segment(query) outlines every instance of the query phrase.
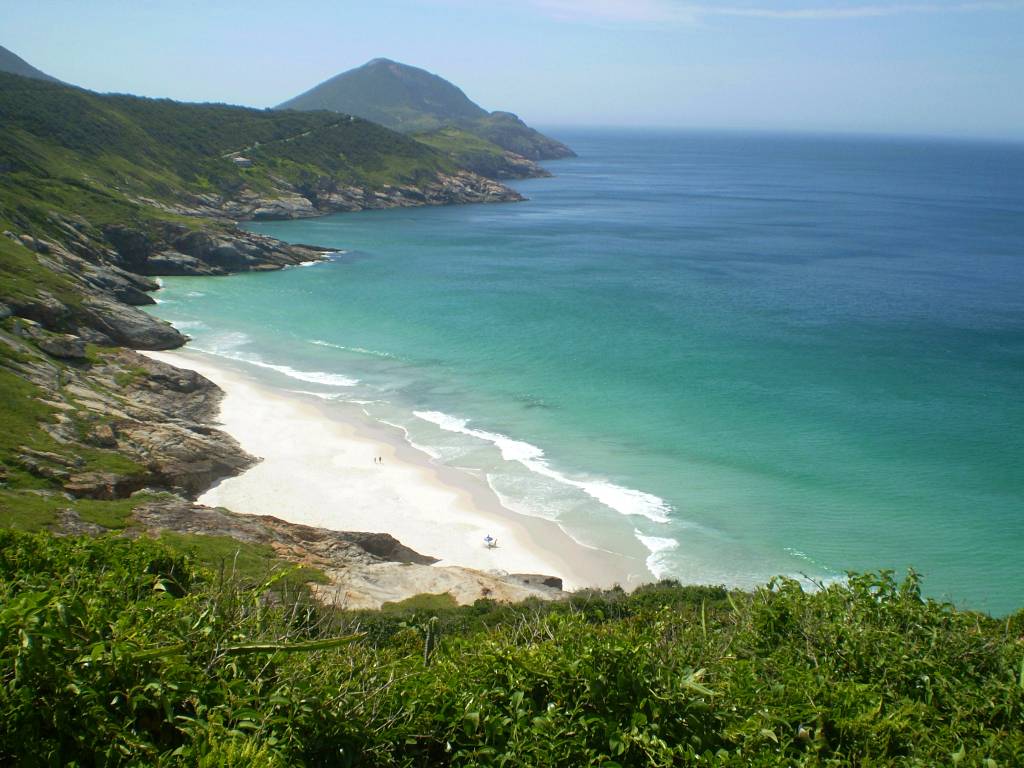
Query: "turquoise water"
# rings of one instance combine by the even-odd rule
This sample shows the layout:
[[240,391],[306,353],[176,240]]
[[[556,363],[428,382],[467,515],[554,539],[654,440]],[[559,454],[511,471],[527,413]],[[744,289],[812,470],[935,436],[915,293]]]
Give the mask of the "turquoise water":
[[404,428],[411,442],[447,463],[484,475],[510,508],[554,519],[583,543],[612,550],[637,537],[651,550],[649,565],[658,576],[750,586],[778,573],[829,579],[851,570],[916,567],[932,595],[1001,614],[1024,603],[1024,243],[1024,146],[780,136],[592,131],[560,133],[581,157],[550,164],[557,177],[516,184],[531,200],[518,204],[368,212],[301,221],[252,224],[249,228],[284,239],[345,249],[329,263],[267,275],[168,279],[157,312],[188,330],[198,348],[253,363],[278,386],[361,403],[369,415]]

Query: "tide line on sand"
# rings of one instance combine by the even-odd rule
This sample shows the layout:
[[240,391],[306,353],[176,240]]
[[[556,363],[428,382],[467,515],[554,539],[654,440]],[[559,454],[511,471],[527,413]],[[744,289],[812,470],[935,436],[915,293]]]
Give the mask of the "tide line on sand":
[[[516,514],[504,507],[484,480],[436,462],[407,443],[400,431],[371,420],[357,406],[320,400],[265,384],[245,370],[244,363],[186,349],[146,355],[177,367],[194,370],[214,382],[225,392],[218,419],[221,427],[261,461],[243,474],[223,481],[200,497],[200,503],[223,506],[239,513],[273,515],[286,521],[337,530],[385,532],[422,554],[440,558],[440,565],[456,565],[482,570],[560,576],[567,589],[618,584],[629,587],[652,579],[644,561],[650,553],[638,544],[636,553],[617,555],[584,547],[565,534],[555,522]],[[497,539],[498,547],[488,548],[483,540],[489,535]]]

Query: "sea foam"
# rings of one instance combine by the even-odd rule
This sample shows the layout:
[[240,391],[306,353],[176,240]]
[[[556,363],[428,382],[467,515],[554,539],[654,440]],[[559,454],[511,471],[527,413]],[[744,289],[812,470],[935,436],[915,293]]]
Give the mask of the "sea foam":
[[659,579],[668,578],[671,574],[672,568],[666,561],[665,554],[679,548],[679,542],[675,539],[671,538],[650,536],[642,534],[639,530],[634,529],[634,535],[651,553],[646,560],[647,567],[655,577]]
[[340,393],[328,393],[303,390],[289,390],[292,392],[303,395],[312,396],[323,400],[334,401],[340,399],[343,395]]
[[391,353],[354,346],[346,346],[318,339],[310,340],[311,344],[345,351],[349,351],[382,358],[392,359],[395,357]]
[[229,359],[247,363],[254,366],[275,371],[295,380],[335,387],[351,387],[359,384],[359,379],[340,374],[321,371],[309,371],[299,370],[287,365],[271,363],[264,360],[256,355],[237,351],[238,347],[246,345],[251,340],[246,334],[239,332],[230,332],[219,335],[212,339],[205,340],[207,345],[213,342],[210,346],[193,346],[195,350]]
[[186,321],[168,320],[178,331],[188,331],[205,330],[209,327],[201,321]]
[[607,507],[624,515],[639,515],[659,523],[667,523],[672,508],[665,500],[646,492],[621,486],[603,479],[576,479],[554,469],[546,462],[544,450],[530,443],[514,439],[501,434],[469,427],[467,420],[436,411],[415,411],[414,415],[447,431],[464,434],[496,445],[504,460],[518,462],[533,472],[565,485],[577,488]]
[[238,355],[234,358],[262,368],[273,370],[291,378],[302,381],[330,386],[347,387],[354,386],[359,383],[358,379],[338,374],[319,371],[306,371],[298,370],[286,365],[270,363],[253,356],[243,355]]

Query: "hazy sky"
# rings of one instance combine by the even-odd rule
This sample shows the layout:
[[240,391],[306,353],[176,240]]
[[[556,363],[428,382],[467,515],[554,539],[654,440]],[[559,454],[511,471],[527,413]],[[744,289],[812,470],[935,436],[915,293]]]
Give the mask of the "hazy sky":
[[696,3],[669,0],[313,0],[306,2],[255,0],[0,0],[0,43],[55,77],[93,89],[199,101],[223,101],[262,107],[274,105],[339,72],[381,55],[425,68],[450,79],[485,108],[514,110],[530,123],[832,130],[1024,138],[1024,0],[991,1],[949,0],[736,0]]

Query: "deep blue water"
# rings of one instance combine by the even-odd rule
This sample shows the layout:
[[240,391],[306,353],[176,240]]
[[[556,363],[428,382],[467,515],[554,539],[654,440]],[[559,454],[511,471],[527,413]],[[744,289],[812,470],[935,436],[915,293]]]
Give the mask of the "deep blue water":
[[368,414],[405,428],[411,441],[450,464],[483,474],[512,508],[557,519],[577,539],[610,550],[637,536],[653,551],[649,563],[659,576],[747,585],[780,573],[830,579],[852,569],[915,567],[924,574],[927,593],[998,613],[1024,605],[1024,152],[1024,146],[804,136],[588,131],[558,133],[581,157],[549,164],[556,178],[516,183],[531,200],[519,204],[382,211],[249,225],[258,232],[347,250],[332,263],[270,275],[169,280],[161,315],[185,323],[200,349],[289,368],[263,369],[281,385],[364,402]]

